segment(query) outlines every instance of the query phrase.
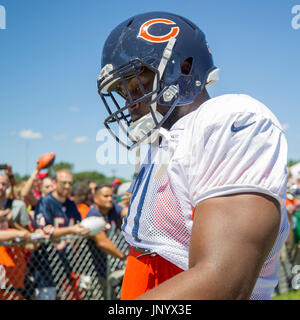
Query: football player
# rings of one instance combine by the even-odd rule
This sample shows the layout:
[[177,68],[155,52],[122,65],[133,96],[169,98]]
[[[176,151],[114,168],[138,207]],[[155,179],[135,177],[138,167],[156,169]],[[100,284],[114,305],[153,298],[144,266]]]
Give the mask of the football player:
[[[270,299],[277,282],[276,276],[279,264],[280,252],[288,233],[289,227],[285,209],[287,144],[281,125],[271,111],[262,103],[245,94],[229,94],[211,98],[206,89],[218,80],[218,70],[213,63],[212,54],[203,32],[191,21],[175,14],[160,12],[151,12],[134,16],[121,23],[110,33],[103,47],[101,72],[98,78],[98,91],[109,115],[103,122],[115,139],[129,150],[136,148],[137,156],[137,173],[131,189],[132,194],[128,214],[122,225],[124,236],[131,247],[123,282],[121,299]],[[149,152],[139,167],[140,147],[144,144],[149,144]]]

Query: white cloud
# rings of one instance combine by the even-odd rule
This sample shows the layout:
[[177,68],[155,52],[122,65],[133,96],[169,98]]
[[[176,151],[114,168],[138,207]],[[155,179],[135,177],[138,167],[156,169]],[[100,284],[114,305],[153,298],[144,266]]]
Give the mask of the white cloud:
[[80,112],[80,108],[76,106],[73,106],[69,108],[69,111],[72,112]]
[[81,137],[76,137],[74,140],[75,143],[84,143],[88,142],[88,137],[84,136],[79,136]]
[[61,134],[53,136],[53,139],[56,141],[61,141],[66,139],[66,136],[64,134]]
[[19,136],[24,139],[40,139],[42,138],[42,134],[38,132],[34,132],[30,129],[24,129],[19,132]]
[[281,125],[283,130],[286,131],[288,130],[289,126],[289,124],[287,123],[282,123]]

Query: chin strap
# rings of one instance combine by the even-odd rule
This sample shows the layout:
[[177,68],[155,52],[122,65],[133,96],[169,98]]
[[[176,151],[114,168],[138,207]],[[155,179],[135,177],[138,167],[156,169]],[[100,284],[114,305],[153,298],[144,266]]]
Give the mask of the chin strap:
[[[157,82],[161,82],[160,81],[170,58],[171,57],[173,48],[176,42],[176,38],[172,37],[168,42],[163,52],[161,60],[158,67],[159,75],[159,81],[157,81],[157,73],[155,76],[153,83],[153,90],[154,92],[157,88]],[[170,137],[170,133],[165,129],[163,128],[159,128],[159,133],[158,131],[157,137],[150,143],[153,144],[158,143],[159,136],[161,136],[165,137],[168,142],[168,149],[169,147],[169,141],[171,141]],[[140,146],[139,144],[136,148],[135,166],[135,170],[134,175],[136,177],[139,171],[140,167],[141,158],[140,157]],[[160,177],[165,171],[166,169],[166,164],[162,164],[155,177],[159,174]],[[155,115],[157,114],[156,108],[157,104],[157,100],[151,104],[151,106]],[[153,96],[153,100],[157,99],[156,98],[157,94],[156,92]],[[163,172],[160,175],[159,172]],[[172,153],[174,152],[173,150]]]
[[166,159],[164,158],[165,163],[160,164],[160,166],[155,176],[154,177],[155,179],[159,179],[162,177],[166,170],[169,163],[169,161],[172,157],[175,151],[176,145],[174,141],[171,136],[170,132],[167,130],[163,128],[160,128],[160,136],[161,136],[166,139],[167,144],[168,152],[168,158]]
[[[158,80],[160,81],[165,70],[167,64],[172,54],[172,51],[174,46],[176,42],[176,37],[175,39],[174,37],[169,40],[167,45],[164,50],[162,56],[162,58],[158,67],[159,75],[160,79]],[[153,84],[153,90],[154,92],[157,88],[157,75],[156,73],[155,78]],[[155,102],[150,106],[152,107],[155,112],[156,110],[156,108],[157,102]],[[154,94],[153,97],[154,100],[158,94]]]

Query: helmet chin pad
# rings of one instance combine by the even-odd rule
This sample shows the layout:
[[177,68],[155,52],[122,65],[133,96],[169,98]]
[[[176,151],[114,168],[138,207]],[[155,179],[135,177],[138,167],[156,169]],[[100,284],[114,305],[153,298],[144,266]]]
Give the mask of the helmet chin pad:
[[139,141],[141,140],[141,144],[152,143],[156,140],[159,132],[160,131],[156,129],[148,138],[142,141],[143,136],[147,136],[150,131],[155,128],[157,123],[159,123],[163,120],[163,116],[158,111],[154,111],[155,121],[153,116],[150,112],[131,124],[129,128],[130,134],[130,135],[134,140]]
[[207,88],[209,87],[218,81],[219,81],[219,71],[221,71],[217,68],[213,70],[208,74],[207,79],[207,81],[205,87]]

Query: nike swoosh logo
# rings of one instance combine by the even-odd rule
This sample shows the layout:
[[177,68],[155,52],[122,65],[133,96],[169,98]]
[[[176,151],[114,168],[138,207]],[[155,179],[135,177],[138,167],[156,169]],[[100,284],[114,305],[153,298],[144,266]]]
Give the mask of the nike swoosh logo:
[[232,123],[231,130],[233,132],[238,132],[254,124],[255,123],[257,122],[255,121],[251,123],[246,125],[236,127],[233,122],[233,125]]

